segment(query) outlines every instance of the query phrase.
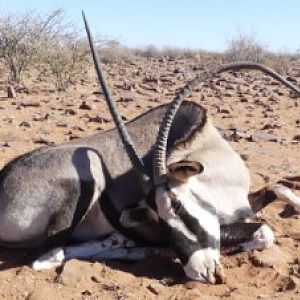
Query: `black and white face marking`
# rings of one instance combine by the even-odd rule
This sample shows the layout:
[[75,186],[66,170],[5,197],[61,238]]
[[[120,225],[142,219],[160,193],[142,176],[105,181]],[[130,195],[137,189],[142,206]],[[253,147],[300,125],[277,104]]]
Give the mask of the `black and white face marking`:
[[215,283],[216,279],[216,272],[219,267],[220,231],[220,227],[216,213],[212,208],[208,209],[199,205],[195,194],[189,192],[189,189],[182,189],[182,186],[188,186],[193,178],[191,177],[187,182],[180,185],[181,189],[171,188],[167,184],[157,188],[156,203],[159,216],[167,225],[170,230],[170,242],[184,266],[184,271],[189,278],[203,282]]

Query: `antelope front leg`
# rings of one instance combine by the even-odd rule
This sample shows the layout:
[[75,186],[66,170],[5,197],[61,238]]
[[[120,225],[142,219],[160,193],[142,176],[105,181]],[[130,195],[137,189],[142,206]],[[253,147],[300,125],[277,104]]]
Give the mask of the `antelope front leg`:
[[273,244],[274,240],[274,234],[272,230],[268,225],[261,223],[232,223],[234,224],[222,225],[221,228],[221,245],[224,249],[223,254],[234,254],[239,252],[255,250],[260,250],[265,249],[269,247]]
[[[139,253],[132,252],[133,249],[141,249],[139,248],[133,248],[137,245],[132,241],[117,233],[114,233],[106,239],[102,240],[96,240],[90,241],[74,246],[54,248],[34,261],[32,265],[33,269],[38,270],[42,270],[54,268],[60,266],[67,260],[74,258],[89,259],[93,258],[98,259],[103,259],[126,258],[127,253],[129,258],[132,257],[142,256],[141,250],[137,251]],[[144,251],[146,254],[147,252],[145,249]]]

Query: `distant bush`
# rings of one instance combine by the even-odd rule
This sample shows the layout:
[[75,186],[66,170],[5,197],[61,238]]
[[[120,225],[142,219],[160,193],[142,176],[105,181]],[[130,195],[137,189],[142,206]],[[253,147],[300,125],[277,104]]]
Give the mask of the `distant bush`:
[[45,45],[63,29],[63,14],[62,10],[55,10],[46,15],[42,15],[36,12],[30,12],[18,15],[0,15],[0,55],[4,60],[9,72],[11,80],[16,83],[20,83],[25,70],[30,67],[35,63],[39,62]]
[[170,59],[189,58],[195,58],[197,55],[197,51],[192,49],[175,47],[166,47],[160,48],[153,45],[147,45],[149,46],[138,48],[133,49],[135,55],[148,58],[160,58],[165,57]]
[[268,55],[267,47],[257,40],[255,37],[239,33],[238,35],[230,40],[227,48],[225,52],[225,61],[239,61],[243,60],[256,62],[259,63],[265,63]]
[[284,74],[282,75],[289,73],[291,64],[294,59],[293,55],[282,53],[269,53],[269,54],[266,60],[266,64],[281,74]]
[[70,33],[70,32],[63,35],[59,35],[48,44],[47,50],[44,54],[44,62],[48,65],[50,70],[55,78],[55,82],[56,88],[60,91],[66,91],[70,85],[75,83],[77,79],[79,79],[84,72],[90,65],[90,52],[89,47],[87,44],[86,39],[80,38],[76,32]]
[[229,61],[240,61],[242,60],[247,61],[251,61],[265,64],[278,72],[282,74],[288,74],[290,67],[292,61],[295,60],[295,56],[287,53],[274,53],[270,52],[264,44],[260,42],[252,36],[245,35],[240,33],[238,36],[230,40],[227,48],[224,54],[224,60],[228,62]]
[[131,62],[135,59],[134,58],[135,55],[133,50],[122,45],[118,42],[114,40],[110,40],[112,41],[106,41],[103,45],[103,42],[100,42],[100,44],[98,47],[101,57],[101,61],[104,63],[109,63],[114,62],[118,63],[123,62]]

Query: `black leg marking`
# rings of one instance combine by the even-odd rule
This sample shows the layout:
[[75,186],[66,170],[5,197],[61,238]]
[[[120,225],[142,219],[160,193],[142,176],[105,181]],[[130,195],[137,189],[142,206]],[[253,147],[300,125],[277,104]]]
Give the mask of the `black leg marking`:
[[233,254],[244,251],[257,250],[265,249],[272,245],[274,240],[274,236],[273,232],[269,226],[265,224],[259,223],[232,223],[234,224],[222,225],[221,228],[221,246],[226,248],[222,253],[229,254]]

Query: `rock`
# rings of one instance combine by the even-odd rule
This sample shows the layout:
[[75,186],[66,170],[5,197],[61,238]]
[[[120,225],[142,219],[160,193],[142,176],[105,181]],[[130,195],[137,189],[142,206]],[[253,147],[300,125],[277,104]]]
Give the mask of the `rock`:
[[263,125],[261,129],[264,130],[270,129],[281,128],[282,126],[283,125],[279,122],[274,121],[274,122],[267,123]]
[[161,291],[162,287],[160,284],[149,284],[147,287],[147,289],[151,292],[156,295],[159,295]]
[[8,86],[7,91],[7,98],[16,98],[16,91],[15,91],[14,87],[10,86]]
[[81,138],[81,136],[75,133],[71,133],[73,132],[69,133],[69,140],[73,140],[76,139]]
[[127,102],[134,101],[139,99],[139,97],[136,93],[132,92],[125,92],[124,94],[123,92],[118,101],[119,102]]
[[150,74],[151,75],[146,75],[143,79],[142,81],[145,83],[152,82],[157,83],[159,82],[159,78],[157,76]]
[[175,74],[184,73],[186,72],[185,69],[181,68],[175,68],[174,71]]
[[15,91],[18,93],[22,93],[29,94],[29,90],[26,86],[22,85],[18,84],[20,85],[15,86]]
[[76,115],[77,114],[76,110],[75,110],[72,108],[68,108],[66,109],[65,110],[65,114],[70,115]]
[[16,147],[16,142],[9,142],[7,141],[3,143],[2,146],[3,147],[12,148],[16,148],[15,145]]
[[42,116],[39,114],[33,117],[33,121],[44,121],[48,119],[49,118],[49,114],[43,115]]
[[282,277],[279,283],[278,284],[277,291],[280,292],[285,292],[295,290],[298,286],[297,282],[294,277],[288,276],[282,276]]
[[38,138],[34,138],[32,139],[33,143],[38,144],[44,144],[50,146],[54,144],[54,142],[46,138],[42,137],[36,137]]
[[252,133],[249,139],[249,141],[254,142],[268,141],[269,142],[281,142],[283,140],[280,136],[273,134],[264,133],[256,132],[257,133]]
[[42,106],[40,104],[40,102],[36,101],[26,100],[22,100],[20,104],[22,107],[38,107]]
[[68,127],[68,123],[63,121],[60,121],[56,123],[56,125],[57,127],[66,128]]
[[270,101],[274,102],[279,103],[280,99],[279,95],[276,93],[272,93],[272,94],[269,99],[269,101]]
[[65,285],[68,285],[75,286],[79,283],[85,280],[86,277],[90,270],[89,264],[79,261],[75,260],[71,260],[66,262],[60,275],[58,276],[57,281]]
[[85,102],[87,101],[82,101],[81,106],[80,104],[79,109],[86,110],[93,110],[93,107],[90,105]]
[[225,105],[217,105],[217,112],[222,113],[229,114],[231,110],[231,108],[229,106]]
[[89,122],[103,123],[107,123],[111,121],[107,118],[102,117],[98,116],[94,116],[96,117],[90,117],[88,121]]
[[23,121],[18,125],[21,127],[31,128],[31,124],[30,126],[29,122]]
[[300,134],[298,134],[294,136],[293,139],[295,141],[300,141]]

